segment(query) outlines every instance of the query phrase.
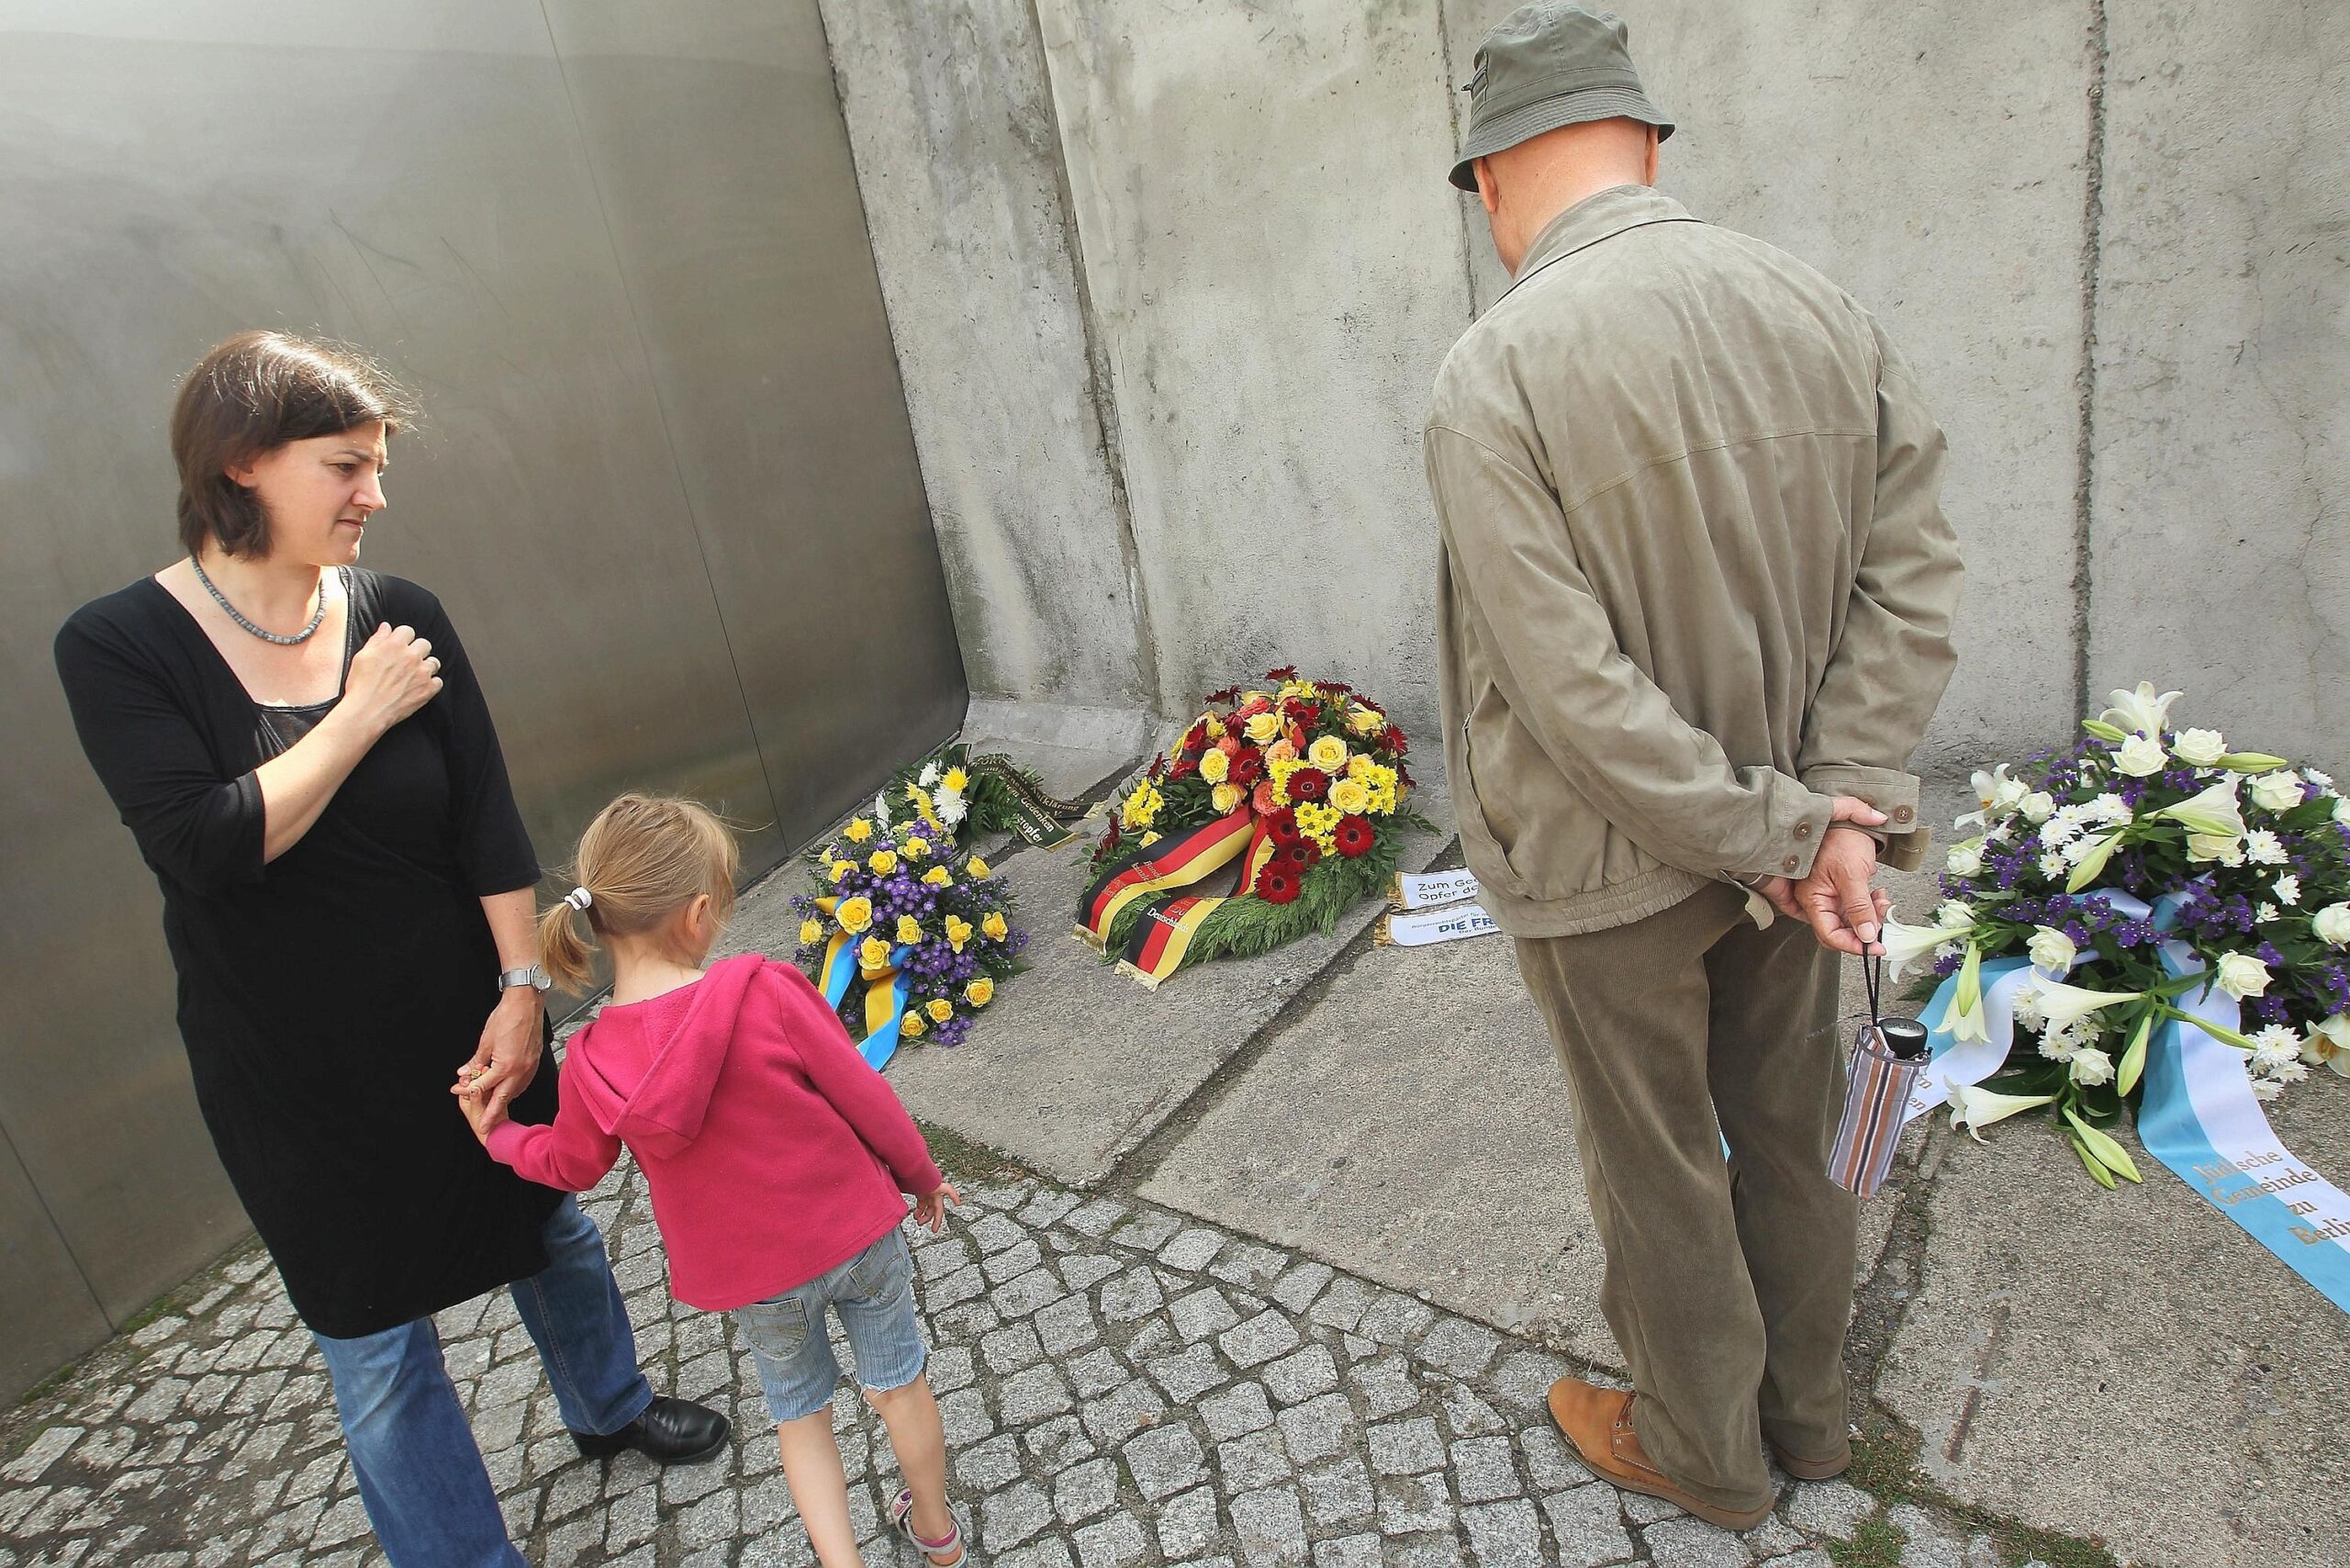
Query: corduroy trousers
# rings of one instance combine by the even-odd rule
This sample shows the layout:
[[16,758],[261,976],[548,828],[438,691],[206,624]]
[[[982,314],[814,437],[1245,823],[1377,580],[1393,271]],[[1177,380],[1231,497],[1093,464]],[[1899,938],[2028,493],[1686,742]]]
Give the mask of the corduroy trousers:
[[1721,884],[1640,922],[1582,935],[1517,940],[1520,971],[1546,1019],[1569,1089],[1580,1159],[1606,1264],[1600,1304],[1638,1390],[1633,1423],[1649,1458],[1672,1480],[1712,1505],[1743,1510],[1771,1499],[1765,1440],[1806,1460],[1841,1454],[1848,1434],[1842,1350],[1852,1295],[1857,1204],[1826,1174],[1844,1088],[1844,1043],[1838,1024],[1838,961],[1804,925],[1783,918],[1758,931],[1738,890]]

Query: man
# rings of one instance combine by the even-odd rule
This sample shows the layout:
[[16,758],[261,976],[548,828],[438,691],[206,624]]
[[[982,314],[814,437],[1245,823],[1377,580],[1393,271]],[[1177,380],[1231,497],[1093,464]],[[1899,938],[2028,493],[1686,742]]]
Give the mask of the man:
[[1548,1022],[1572,1094],[1578,1146],[1607,1267],[1601,1302],[1636,1385],[1630,1394],[1564,1378],[1550,1392],[1551,1415],[1596,1473],[1733,1529],[1760,1524],[1774,1501],[1764,1445],[1796,1476],[1826,1479],[1850,1463],[1841,1354],[1853,1267],[1855,1204],[1825,1175],[1842,1092],[1836,958],[1874,943],[1885,905],[1869,883],[1879,860],[1912,866],[1923,847],[1909,759],[1949,677],[1960,564],[1937,498],[1944,447],[1903,363],[1867,312],[1809,267],[1760,242],[1703,223],[1650,187],[1670,124],[1643,93],[1616,17],[1544,0],[1503,20],[1479,49],[1469,136],[1451,181],[1480,195],[1512,287],[1453,348],[1437,381],[1425,453],[1443,542],[1438,608],[1448,762],[1466,857]]

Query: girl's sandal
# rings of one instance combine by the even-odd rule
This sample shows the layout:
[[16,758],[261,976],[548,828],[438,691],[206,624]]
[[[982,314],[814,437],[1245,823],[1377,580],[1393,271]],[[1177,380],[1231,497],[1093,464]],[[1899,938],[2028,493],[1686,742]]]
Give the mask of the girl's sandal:
[[938,1540],[925,1540],[916,1533],[912,1522],[912,1498],[909,1488],[901,1492],[891,1509],[892,1523],[899,1531],[917,1547],[935,1568],[956,1568],[964,1562],[965,1554],[959,1527],[952,1524],[947,1537]]

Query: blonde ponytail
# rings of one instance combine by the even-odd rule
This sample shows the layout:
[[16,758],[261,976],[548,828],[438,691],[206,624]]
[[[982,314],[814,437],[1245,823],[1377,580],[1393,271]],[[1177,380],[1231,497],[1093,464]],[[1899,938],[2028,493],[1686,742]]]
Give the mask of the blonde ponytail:
[[580,840],[575,873],[587,896],[583,912],[567,899],[543,913],[537,925],[541,961],[557,983],[576,993],[589,985],[592,940],[582,937],[574,913],[583,913],[590,936],[632,936],[652,930],[705,893],[721,924],[733,912],[739,850],[732,830],[707,808],[688,799],[627,793],[611,801],[590,823]]
[[569,901],[559,901],[539,916],[537,935],[540,962],[556,984],[567,992],[579,993],[588,991],[592,978],[590,965],[592,944],[582,938],[575,923],[575,907]]

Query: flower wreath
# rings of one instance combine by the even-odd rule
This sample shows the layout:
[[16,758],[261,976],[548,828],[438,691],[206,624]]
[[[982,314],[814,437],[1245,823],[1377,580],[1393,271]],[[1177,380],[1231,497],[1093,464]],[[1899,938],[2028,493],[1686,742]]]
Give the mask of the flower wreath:
[[[1409,740],[1379,706],[1341,683],[1306,681],[1289,666],[1267,673],[1268,689],[1210,693],[1205,711],[1123,796],[1091,860],[1097,879],[1081,900],[1077,933],[1151,987],[1194,962],[1265,953],[1310,934],[1329,932],[1348,907],[1381,893],[1396,868],[1404,825],[1428,825],[1404,807],[1414,784],[1406,766]],[[1233,895],[1206,898],[1186,890],[1237,861],[1240,868]]]
[[[961,852],[936,806],[940,791],[933,790],[927,808],[893,824],[886,807],[853,820],[812,856],[815,892],[793,897],[793,907],[800,915],[799,959],[841,1015],[865,1058],[878,1069],[892,1056],[901,1038],[932,1037],[946,1047],[963,1044],[976,1014],[992,1002],[998,983],[1024,969],[1019,959],[1027,934],[1012,924],[1014,901],[1010,888],[979,857]],[[957,770],[949,768],[934,785],[952,781]]]

